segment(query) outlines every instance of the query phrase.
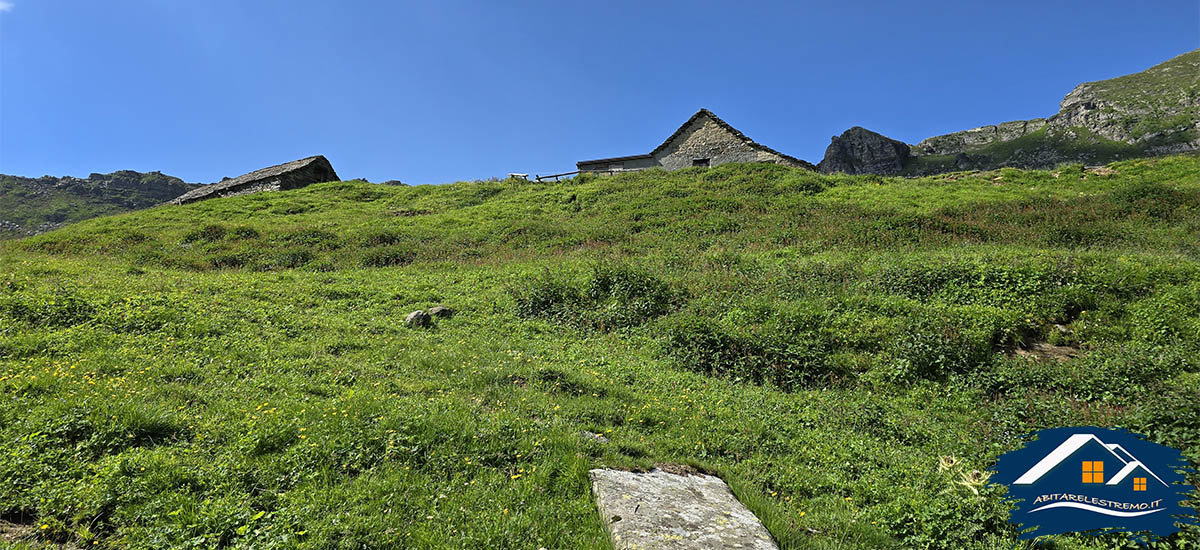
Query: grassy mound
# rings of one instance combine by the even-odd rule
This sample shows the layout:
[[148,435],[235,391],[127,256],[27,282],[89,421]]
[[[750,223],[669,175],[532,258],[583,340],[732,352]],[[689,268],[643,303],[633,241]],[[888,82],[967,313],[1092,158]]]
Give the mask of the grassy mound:
[[[116,548],[607,548],[604,528],[592,505],[585,472],[592,467],[681,463],[722,475],[786,548],[1012,548],[1015,538],[1000,491],[979,472],[1031,430],[1073,424],[1128,427],[1200,460],[1200,156],[1116,162],[1107,169],[956,173],[921,179],[832,176],[760,164],[592,177],[558,183],[478,182],[399,188],[344,182],[153,209],[88,221],[0,246],[0,521],[32,527],[39,541]],[[406,313],[441,303],[458,311],[425,330],[404,327]],[[1056,537],[1061,548],[1107,548],[1121,543],[1115,538]],[[1164,544],[1183,549],[1200,542],[1192,528]],[[1072,350],[1065,362],[1034,353],[1046,345]]]

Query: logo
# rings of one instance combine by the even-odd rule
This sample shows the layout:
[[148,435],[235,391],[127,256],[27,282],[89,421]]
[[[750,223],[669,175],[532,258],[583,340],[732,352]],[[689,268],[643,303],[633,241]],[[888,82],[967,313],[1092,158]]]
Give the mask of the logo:
[[1145,532],[1157,537],[1166,537],[1179,530],[1177,523],[1195,522],[1195,509],[1181,505],[1191,488],[1184,480],[1188,464],[1180,451],[1148,441],[1128,431],[1088,427],[1068,427],[1044,430],[1031,435],[1037,438],[1023,448],[1002,455],[994,467],[994,481],[1007,485],[1010,498],[1017,502],[1009,521],[1030,530],[1019,535],[1022,540],[1062,533],[1091,531],[1126,532],[1141,537]]

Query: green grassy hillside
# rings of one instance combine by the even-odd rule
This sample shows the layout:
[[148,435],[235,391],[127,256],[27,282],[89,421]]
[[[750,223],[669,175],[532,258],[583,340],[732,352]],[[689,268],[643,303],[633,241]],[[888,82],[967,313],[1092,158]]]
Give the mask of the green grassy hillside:
[[[0,523],[30,541],[102,548],[608,548],[604,527],[591,502],[586,471],[597,466],[644,468],[676,462],[721,475],[786,548],[1013,548],[1015,539],[999,489],[982,474],[997,455],[1020,445],[1019,434],[1059,425],[1123,426],[1183,450],[1195,466],[1200,457],[1200,156],[1177,156],[1115,163],[1109,169],[956,173],[921,179],[832,176],[762,164],[580,178],[562,183],[482,182],[400,188],[341,182],[96,218],[43,235],[0,244]],[[404,315],[441,303],[457,311],[426,330],[405,327]],[[1056,537],[1054,548],[1113,548],[1118,538]],[[1200,532],[1190,529],[1157,547],[1197,548]]]

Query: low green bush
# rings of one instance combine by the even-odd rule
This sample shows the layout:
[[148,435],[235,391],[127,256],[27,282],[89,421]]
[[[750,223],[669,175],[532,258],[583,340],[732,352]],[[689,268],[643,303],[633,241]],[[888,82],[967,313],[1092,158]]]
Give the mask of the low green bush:
[[366,267],[376,268],[383,267],[402,266],[410,263],[415,259],[416,255],[412,250],[406,247],[396,246],[383,247],[373,248],[364,250],[361,254],[361,266]]
[[568,322],[577,326],[603,331],[608,331],[636,326],[675,310],[682,304],[683,294],[655,276],[645,271],[624,265],[602,263],[594,267],[590,276],[582,287],[573,282],[547,272],[524,280],[509,287],[509,293],[516,303],[516,313],[523,317],[538,317]]
[[224,239],[228,231],[225,226],[218,224],[206,224],[201,227],[195,229],[184,234],[182,239],[184,243],[207,242],[215,242]]
[[845,366],[832,360],[833,344],[821,334],[823,319],[792,317],[782,314],[760,325],[734,328],[713,319],[692,314],[683,314],[664,319],[658,328],[664,335],[665,353],[683,368],[709,375],[760,384],[770,384],[786,390],[832,384],[852,374]]
[[918,314],[910,319],[901,331],[891,350],[892,363],[897,382],[909,381],[920,378],[934,380],[943,380],[953,374],[960,374],[986,367],[992,358],[997,338],[997,329],[986,325],[988,319],[979,319],[941,311],[933,311]]
[[94,304],[74,291],[60,287],[49,291],[6,292],[0,295],[0,314],[13,320],[36,325],[54,327],[66,327],[86,322],[92,319],[96,312]]

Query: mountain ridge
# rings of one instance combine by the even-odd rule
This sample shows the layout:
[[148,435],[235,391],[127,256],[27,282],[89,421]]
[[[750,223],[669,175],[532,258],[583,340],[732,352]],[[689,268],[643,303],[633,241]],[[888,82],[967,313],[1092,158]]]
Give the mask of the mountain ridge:
[[130,170],[119,170],[108,174],[92,173],[86,179],[70,176],[57,177],[46,175],[36,178],[0,174],[0,239],[34,235],[89,218],[146,208],[176,197],[201,186],[157,171],[141,172]]
[[[1193,50],[1174,57],[1140,72],[1076,85],[1060,102],[1059,111],[1049,117],[1010,121],[930,137],[910,146],[908,155],[897,155],[884,164],[890,166],[898,161],[903,165],[901,170],[848,172],[917,176],[962,170],[985,170],[1005,167],[1026,168],[1050,168],[1062,163],[1102,164],[1126,158],[1166,155],[1200,150],[1200,50]],[[833,140],[829,150],[871,149],[869,145],[854,143],[864,135],[860,132],[848,135],[855,127]],[[879,158],[849,160],[841,164],[868,166],[882,162]],[[825,165],[823,172],[839,171],[835,165]]]

